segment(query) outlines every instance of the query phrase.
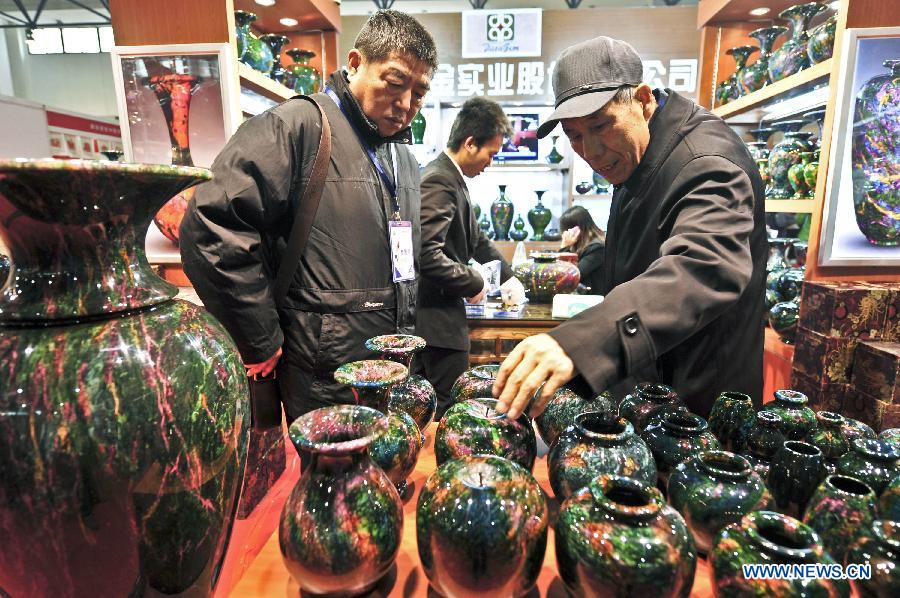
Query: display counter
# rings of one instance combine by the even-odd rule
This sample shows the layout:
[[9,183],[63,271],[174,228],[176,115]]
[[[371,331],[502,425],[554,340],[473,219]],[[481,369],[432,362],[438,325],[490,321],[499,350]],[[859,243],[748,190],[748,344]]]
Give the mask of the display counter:
[[529,336],[549,331],[565,319],[551,317],[551,304],[526,304],[520,312],[510,312],[500,309],[499,303],[488,303],[481,311],[467,307],[467,317],[472,350],[470,354],[470,363],[474,364],[499,362],[503,360],[515,344]]

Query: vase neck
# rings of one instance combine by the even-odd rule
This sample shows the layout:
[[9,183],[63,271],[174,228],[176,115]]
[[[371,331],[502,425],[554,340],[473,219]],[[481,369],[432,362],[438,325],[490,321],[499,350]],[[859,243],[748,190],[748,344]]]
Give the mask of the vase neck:
[[149,86],[155,92],[167,124],[172,150],[172,163],[181,166],[192,166],[193,162],[190,154],[189,121],[190,104],[192,96],[200,81],[199,77],[186,74],[168,74],[150,77]]
[[360,465],[371,460],[367,449],[362,451],[349,452],[345,454],[323,454],[311,452],[310,456],[309,471],[313,474],[318,476],[333,477],[339,477],[351,470],[359,468]]

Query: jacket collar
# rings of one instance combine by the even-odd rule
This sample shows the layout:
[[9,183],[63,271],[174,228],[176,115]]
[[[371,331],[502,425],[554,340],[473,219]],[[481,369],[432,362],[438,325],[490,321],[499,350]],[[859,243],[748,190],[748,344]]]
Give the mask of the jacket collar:
[[383,137],[378,132],[377,125],[368,118],[362,110],[356,98],[349,89],[349,82],[346,72],[342,69],[333,73],[329,78],[328,84],[335,92],[341,101],[341,105],[348,118],[357,130],[361,133],[368,144],[373,147],[386,143],[396,143],[411,144],[412,140],[411,129],[407,127],[390,137]]
[[[638,195],[646,184],[654,175],[662,163],[682,137],[682,128],[685,122],[694,111],[694,103],[675,92],[667,89],[663,91],[667,96],[665,102],[652,116],[649,124],[650,136],[650,142],[645,153],[638,166],[624,185],[631,195]],[[659,91],[655,89],[654,94],[659,98]]]
[[463,177],[461,169],[457,163],[449,156],[445,150],[441,152],[437,159],[441,160],[447,169],[452,169],[452,171],[456,173],[457,177],[457,181],[466,187],[465,180]]

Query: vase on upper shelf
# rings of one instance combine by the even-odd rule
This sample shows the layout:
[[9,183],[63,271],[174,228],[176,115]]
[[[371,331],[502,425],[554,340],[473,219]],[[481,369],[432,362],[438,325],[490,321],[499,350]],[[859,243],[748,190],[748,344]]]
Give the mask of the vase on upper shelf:
[[820,149],[816,149],[812,154],[812,156],[809,161],[805,165],[803,171],[804,180],[808,189],[808,197],[814,197],[818,179]]
[[[254,69],[267,75],[271,72],[274,57],[271,48],[258,37],[250,30],[248,22],[244,34],[244,40],[245,48],[240,61]],[[250,22],[257,20],[255,15],[254,15]]]
[[769,157],[769,174],[771,182],[771,199],[791,199],[794,193],[788,177],[788,172],[793,165],[801,162],[801,153],[810,149],[808,140],[812,133],[804,132],[800,130],[807,122],[802,120],[789,120],[777,122],[773,125],[784,132],[784,138],[772,148]]
[[789,183],[794,192],[793,199],[805,199],[809,197],[809,187],[806,182],[805,173],[805,168],[809,165],[814,154],[810,151],[804,151],[800,153],[800,162],[793,164],[788,171],[788,177]]
[[557,142],[560,136],[551,136],[552,148],[550,152],[545,159],[549,164],[554,165],[558,164],[563,161],[564,157],[557,149]]
[[744,95],[745,91],[741,84],[741,81],[746,68],[749,57],[760,49],[756,47],[748,45],[743,45],[726,50],[726,54],[730,55],[733,59],[735,63],[735,71],[731,76],[726,79],[728,92],[727,95],[727,101],[732,101]]
[[286,67],[288,75],[287,80],[287,85],[297,93],[306,95],[310,95],[319,91],[321,86],[321,75],[317,69],[309,64],[309,61],[317,55],[313,52],[308,50],[297,48],[290,48],[286,53],[294,62]]
[[499,185],[500,194],[491,205],[491,221],[494,232],[494,240],[505,241],[510,240],[508,235],[513,219],[514,211],[514,207],[511,201],[506,197],[506,185]]
[[535,192],[537,198],[537,202],[535,206],[527,212],[527,217],[533,231],[533,241],[543,241],[544,231],[549,224],[552,218],[551,212],[542,204],[541,199],[546,190],[539,190]]
[[773,52],[769,60],[769,74],[771,81],[778,81],[801,71],[810,65],[807,50],[809,39],[807,28],[810,21],[814,16],[827,9],[827,5],[814,2],[791,6],[778,14],[779,18],[790,21],[792,29],[792,35],[779,49]]
[[236,40],[237,56],[238,60],[242,60],[248,46],[249,38],[252,35],[250,29],[250,24],[258,18],[254,13],[241,10],[234,11],[236,31]]
[[771,82],[769,78],[769,62],[775,40],[789,30],[779,25],[754,30],[748,34],[759,42],[760,52],[755,62],[745,68],[741,81],[747,94],[761,89]]
[[289,37],[279,34],[270,33],[260,36],[260,40],[264,43],[268,45],[272,53],[273,59],[271,68],[268,74],[269,77],[279,83],[284,83],[287,72],[282,65],[281,58],[282,48],[291,41]]
[[824,121],[826,113],[826,108],[822,107],[807,112],[802,115],[803,119],[808,122],[815,123],[817,126],[818,132],[818,136],[811,140],[810,143],[817,148],[821,147],[822,135],[823,135]]
[[479,228],[489,237],[487,238],[493,238],[493,235],[491,233],[491,223],[488,219],[487,213],[482,213],[480,219],[478,223]]
[[13,596],[52,596],[107,595],[212,595],[234,519],[246,454],[249,419],[248,390],[240,355],[224,328],[202,308],[175,298],[178,288],[159,278],[149,266],[143,247],[152,216],[164,202],[184,188],[211,179],[208,171],[196,168],[72,160],[0,161],[0,238],[12,257],[12,273],[0,291],[0,441],[0,534],[5,545],[0,553],[0,587]]
[[900,245],[900,59],[885,60],[883,66],[890,72],[877,75],[867,81],[856,95],[851,153],[852,159],[853,199],[857,225],[867,240],[873,245],[891,247]]
[[528,237],[528,233],[525,229],[525,223],[521,216],[522,215],[517,215],[516,219],[513,225],[513,229],[509,233],[510,239],[517,242],[520,241],[524,241]]
[[815,27],[809,31],[809,38],[807,46],[807,53],[811,64],[817,64],[826,60],[832,57],[835,38],[837,19],[836,13],[824,22]]
[[424,143],[424,138],[426,127],[426,120],[421,110],[419,110],[413,119],[410,124],[410,128],[413,139],[413,144],[420,145]]

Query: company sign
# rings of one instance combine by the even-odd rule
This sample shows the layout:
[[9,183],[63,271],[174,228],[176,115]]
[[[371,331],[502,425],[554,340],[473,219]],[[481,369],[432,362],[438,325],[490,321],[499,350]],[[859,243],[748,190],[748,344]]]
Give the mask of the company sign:
[[542,13],[541,9],[511,9],[493,11],[485,10],[463,11],[462,16],[462,58],[471,58],[541,57]]

